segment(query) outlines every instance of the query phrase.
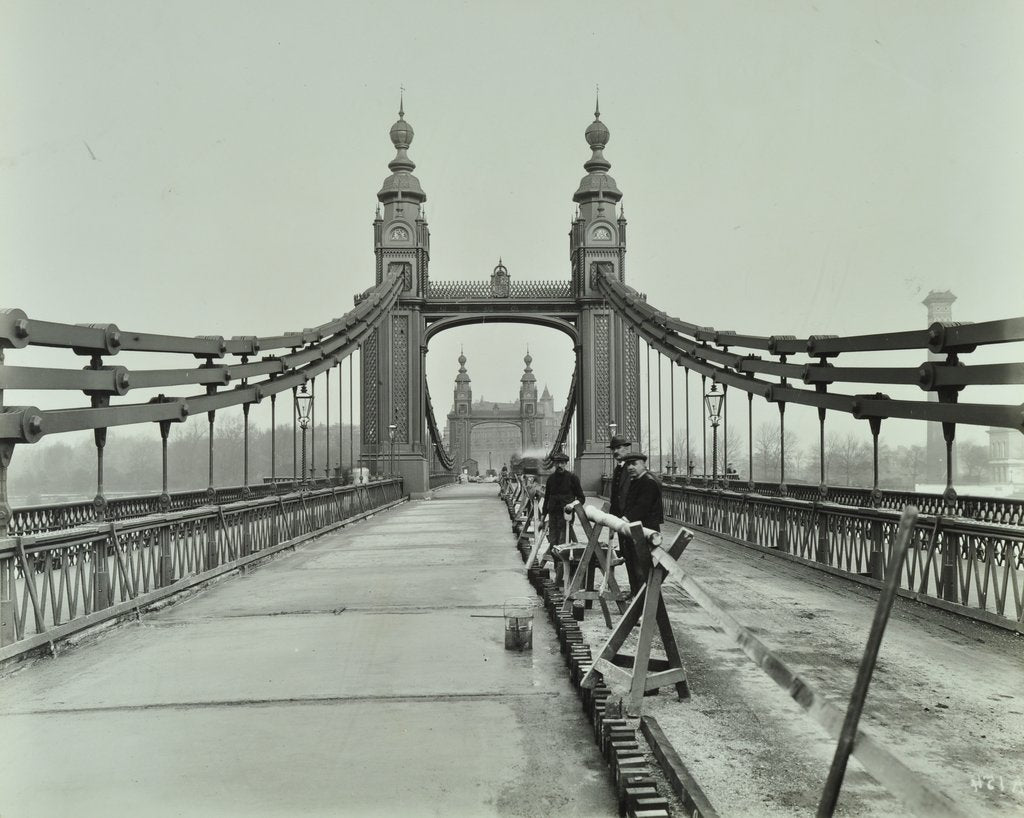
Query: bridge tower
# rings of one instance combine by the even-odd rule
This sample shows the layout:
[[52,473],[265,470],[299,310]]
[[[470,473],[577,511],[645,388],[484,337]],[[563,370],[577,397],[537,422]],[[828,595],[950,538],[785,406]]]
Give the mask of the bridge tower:
[[536,382],[536,378],[531,367],[533,359],[528,350],[524,358],[525,366],[519,393],[519,404],[521,419],[522,443],[522,451],[526,452],[538,447],[543,443],[541,436],[543,432],[538,414],[538,398]]
[[461,352],[458,360],[460,367],[455,382],[453,401],[453,408],[454,418],[449,419],[449,431],[450,437],[449,444],[457,465],[461,466],[470,456],[471,450],[471,430],[472,396],[471,381],[466,368],[467,357]]
[[405,278],[401,295],[387,322],[376,330],[361,350],[362,403],[361,428],[364,463],[387,464],[393,452],[396,471],[405,479],[407,489],[415,497],[429,491],[427,448],[425,421],[426,407],[424,384],[424,323],[422,312],[428,281],[430,234],[423,207],[427,197],[413,170],[416,166],[407,153],[414,136],[413,128],[404,118],[404,99],[400,104],[399,117],[388,133],[397,153],[388,166],[391,171],[377,195],[379,203],[373,225],[377,283],[381,282],[386,274],[397,271]]
[[[595,119],[584,133],[593,156],[583,165],[587,172],[573,196],[578,209],[570,230],[570,260],[572,272],[572,290],[578,306],[580,343],[576,353],[580,358],[582,379],[577,407],[577,472],[585,489],[596,489],[608,461],[608,447],[613,422],[617,432],[639,442],[639,348],[637,336],[608,305],[595,288],[594,275],[599,271],[625,282],[626,221],[620,202],[623,196],[609,170],[612,164],[602,155],[611,134],[600,118],[599,104],[595,105]],[[620,204],[620,211],[616,217],[616,204]]]

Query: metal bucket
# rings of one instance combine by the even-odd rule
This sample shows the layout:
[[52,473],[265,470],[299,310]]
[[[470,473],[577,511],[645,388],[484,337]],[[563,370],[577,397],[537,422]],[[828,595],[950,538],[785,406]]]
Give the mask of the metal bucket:
[[533,602],[529,597],[507,599],[503,606],[505,649],[519,651],[532,650],[533,625],[534,609]]

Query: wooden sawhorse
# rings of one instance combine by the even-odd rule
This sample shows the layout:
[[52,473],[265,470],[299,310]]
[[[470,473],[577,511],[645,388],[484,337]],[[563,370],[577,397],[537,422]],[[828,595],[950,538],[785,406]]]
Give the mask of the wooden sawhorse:
[[[641,523],[630,523],[630,532],[637,549],[639,567],[647,572],[647,581],[625,611],[582,681],[584,687],[593,688],[599,674],[609,681],[626,687],[629,693],[622,698],[628,713],[638,714],[644,693],[672,684],[681,700],[690,697],[686,674],[661,592],[662,585],[670,570],[661,564],[667,559],[675,563],[694,536],[686,529],[680,529],[669,546],[652,548],[645,539]],[[635,657],[618,652],[638,623],[639,632]],[[667,656],[664,660],[652,659],[651,648],[656,625]]]

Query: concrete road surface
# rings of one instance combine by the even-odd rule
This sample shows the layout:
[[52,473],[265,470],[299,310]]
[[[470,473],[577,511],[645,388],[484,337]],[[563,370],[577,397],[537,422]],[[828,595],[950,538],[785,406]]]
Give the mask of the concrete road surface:
[[433,500],[412,502],[312,542],[246,575],[229,578],[190,599],[83,643],[52,659],[34,660],[0,680],[0,817],[11,818],[74,816],[615,816],[614,793],[568,678],[551,630],[538,609],[532,653],[505,651],[501,603],[512,596],[536,598],[527,582],[495,484],[442,489]]

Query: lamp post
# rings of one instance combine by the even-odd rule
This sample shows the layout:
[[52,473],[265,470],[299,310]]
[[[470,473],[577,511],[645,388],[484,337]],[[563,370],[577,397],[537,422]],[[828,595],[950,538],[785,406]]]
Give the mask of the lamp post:
[[[611,444],[611,440],[615,435],[617,428],[617,424],[613,421],[608,422],[609,438],[609,445]],[[609,449],[609,461],[608,474],[611,475],[614,470],[614,455],[611,449]]]
[[704,397],[705,405],[712,427],[713,434],[712,461],[712,486],[716,485],[717,481],[717,430],[721,414],[721,409],[724,398],[724,394],[718,391],[718,384],[713,382],[711,387]]
[[395,434],[398,427],[393,423],[388,427],[389,433],[390,452],[389,465],[389,476],[393,477],[395,471],[394,448]]
[[307,480],[307,459],[306,436],[310,423],[311,415],[312,395],[308,394],[306,385],[304,382],[295,397],[296,413],[302,433],[301,440],[302,450],[300,483],[305,484]]

